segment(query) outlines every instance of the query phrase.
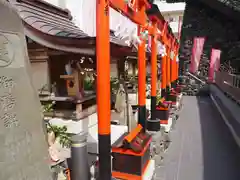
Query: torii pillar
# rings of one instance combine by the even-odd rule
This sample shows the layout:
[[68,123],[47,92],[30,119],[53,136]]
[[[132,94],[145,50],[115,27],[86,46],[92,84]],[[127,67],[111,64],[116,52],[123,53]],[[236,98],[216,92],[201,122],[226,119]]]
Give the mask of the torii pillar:
[[97,35],[96,39],[96,43],[97,69],[97,102],[98,124],[98,138],[99,144],[98,142],[99,162],[99,179],[104,180],[112,180],[111,167],[111,148],[110,115],[110,56],[110,43],[109,38],[110,40],[109,16],[109,0],[97,0],[96,7],[96,25],[97,29],[96,31]]

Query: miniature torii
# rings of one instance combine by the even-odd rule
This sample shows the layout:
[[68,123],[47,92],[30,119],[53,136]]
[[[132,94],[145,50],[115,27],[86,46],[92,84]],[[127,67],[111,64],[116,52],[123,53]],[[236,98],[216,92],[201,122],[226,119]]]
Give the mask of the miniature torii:
[[[151,33],[151,27],[147,21],[146,9],[150,8],[150,5],[147,0],[97,0],[96,8],[97,8],[96,14],[97,40],[97,72],[98,76],[97,83],[97,101],[98,117],[99,161],[99,178],[106,180],[111,180],[111,149],[110,126],[110,46],[109,39],[110,35],[109,22],[109,6],[119,11],[133,21],[139,25],[138,32],[139,35],[143,34],[148,29]],[[139,115],[138,123],[141,124],[144,129],[146,128],[146,104],[145,106],[146,98],[145,90],[146,78],[146,62],[145,43],[145,39],[141,37],[141,42],[138,46],[138,82],[139,86],[138,91]],[[156,69],[156,55],[156,45],[154,42],[152,48],[153,52],[152,59],[153,64],[152,66],[153,72],[152,85],[152,95],[156,97],[156,77],[157,76]],[[169,44],[171,43],[167,40],[168,36],[164,34],[161,38],[162,42],[170,47]],[[156,32],[156,23],[153,28],[153,36]],[[165,24],[165,30],[167,25]]]

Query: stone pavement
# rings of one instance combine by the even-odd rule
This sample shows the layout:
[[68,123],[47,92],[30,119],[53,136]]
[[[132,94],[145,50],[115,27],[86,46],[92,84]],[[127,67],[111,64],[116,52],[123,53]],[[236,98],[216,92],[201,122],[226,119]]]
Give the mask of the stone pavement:
[[155,180],[240,180],[240,157],[239,149],[232,137],[232,136],[224,122],[214,107],[209,97],[191,97],[185,96],[183,100],[183,108],[181,112],[180,118],[177,122],[175,129],[171,132],[170,137],[172,141],[169,148],[164,156],[163,164],[156,169],[156,176]]

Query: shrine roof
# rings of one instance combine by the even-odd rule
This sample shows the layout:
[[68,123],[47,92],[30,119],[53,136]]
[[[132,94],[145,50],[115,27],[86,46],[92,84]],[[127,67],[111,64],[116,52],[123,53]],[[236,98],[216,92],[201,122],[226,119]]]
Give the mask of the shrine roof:
[[[18,10],[19,14],[23,21],[25,32],[27,36],[38,43],[47,47],[63,51],[71,52],[76,53],[84,53],[83,48],[92,48],[93,51],[86,51],[91,54],[96,52],[93,47],[95,44],[95,37],[90,37],[85,33],[77,26],[76,26],[72,20],[72,16],[68,10],[65,10],[46,2],[42,0],[10,0],[11,4]],[[116,37],[112,36],[110,38],[110,42],[117,45],[124,46],[128,46]]]
[[14,4],[24,22],[43,33],[56,36],[64,37],[85,38],[89,36],[81,30],[71,21],[72,19],[71,14],[66,10],[61,9],[50,4],[40,0],[36,1],[30,0],[19,0],[14,3]]

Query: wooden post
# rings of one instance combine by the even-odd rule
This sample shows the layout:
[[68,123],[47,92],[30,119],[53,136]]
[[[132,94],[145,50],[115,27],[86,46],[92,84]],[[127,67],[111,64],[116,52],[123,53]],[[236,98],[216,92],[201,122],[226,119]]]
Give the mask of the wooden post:
[[97,0],[96,7],[96,24],[97,32],[96,43],[97,47],[96,51],[97,59],[97,105],[98,121],[98,138],[99,144],[98,142],[99,158],[99,179],[104,180],[111,180],[111,145],[110,122],[110,44],[109,40],[110,36],[109,21],[109,0]]
[[172,80],[173,88],[175,88],[176,82],[176,58],[177,58],[176,54],[177,56],[176,51],[176,45],[174,48],[174,56],[172,62]]
[[173,71],[172,74],[173,78],[172,78],[174,83],[172,84],[175,84],[176,70],[176,43],[174,46],[174,50],[173,63],[173,68],[172,66]]
[[176,74],[176,77],[175,78],[177,82],[179,75],[179,61],[178,56],[177,54],[176,61],[176,72],[175,70]]
[[151,43],[151,119],[152,120],[148,121],[148,130],[153,131],[159,131],[160,129],[160,124],[159,120],[156,119],[156,105],[157,101],[156,97],[157,93],[157,44],[156,46],[157,36],[156,32],[157,28],[157,22],[155,21],[153,21],[153,33]]
[[166,69],[167,72],[166,73],[167,75],[166,80],[167,78],[166,83],[167,89],[167,93],[169,93],[170,85],[170,62],[171,64],[170,60],[171,62],[170,57],[170,55],[171,49],[169,45],[167,48],[167,55],[166,62],[167,60],[166,65],[167,68]]
[[170,58],[172,58],[171,61],[171,86],[173,89],[174,85],[174,80],[175,68],[174,70],[175,66],[175,52],[173,49],[171,53],[173,53],[172,57]]
[[[142,125],[142,126],[145,131],[146,125],[146,59],[145,44],[145,40],[142,36],[143,31],[144,33],[144,28],[139,25],[138,28],[138,34],[141,38],[141,42],[138,46],[138,101],[139,109],[138,120],[138,124]],[[140,6],[139,8],[138,6],[141,16],[142,14],[142,20],[146,22],[146,17],[145,13],[146,7],[144,6]]]
[[162,57],[161,70],[162,77],[161,80],[161,96],[164,97],[166,96],[166,81],[167,79],[166,74],[166,70],[167,66],[166,68],[167,62],[167,55],[165,55]]
[[179,47],[179,43],[176,47],[176,51],[175,54],[176,52],[175,57],[175,76],[174,77],[175,83],[177,83],[179,70],[179,59],[178,55]]
[[175,72],[173,71],[175,71],[174,66],[175,68],[175,39],[173,39],[173,41],[171,45],[171,49],[170,62],[170,82],[172,89],[174,86],[174,76]]
[[[161,78],[161,97],[165,97],[166,95],[167,75],[167,55],[163,55],[165,56],[162,56],[161,69],[161,75],[162,73]],[[167,25],[168,27],[167,23],[166,21],[162,30],[162,38],[161,36],[163,44],[165,44],[166,37]],[[166,48],[166,45],[165,46]]]
[[156,103],[156,99],[157,87],[156,88],[157,82],[157,53],[156,40],[157,42],[156,35],[156,22],[153,22],[153,33],[154,33],[152,37],[151,44],[151,118],[153,121],[156,117],[155,116]]

